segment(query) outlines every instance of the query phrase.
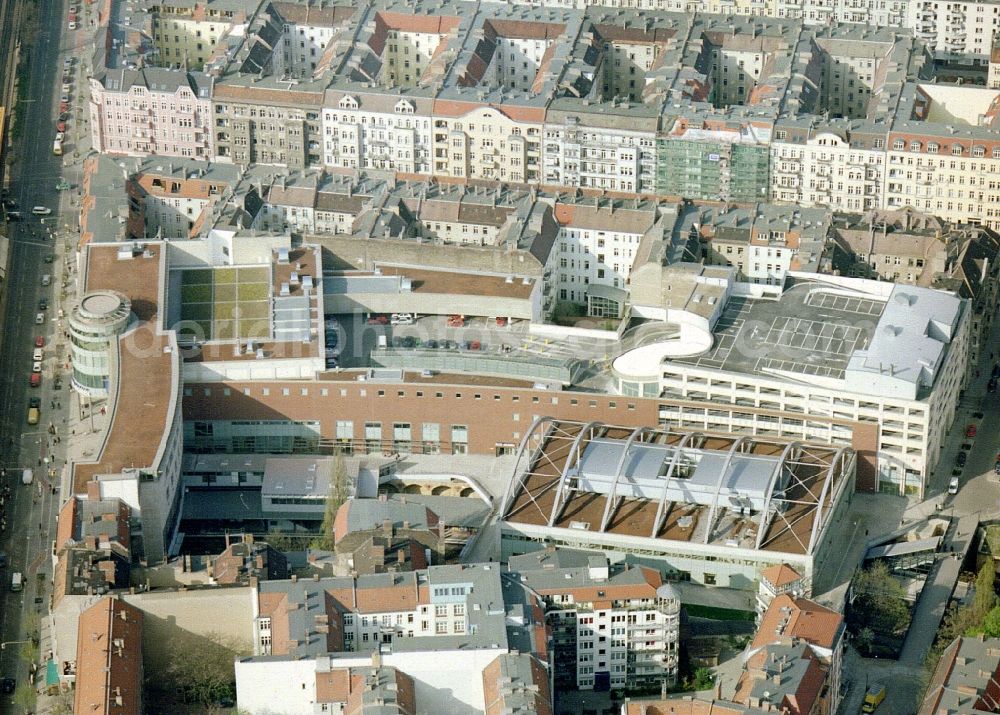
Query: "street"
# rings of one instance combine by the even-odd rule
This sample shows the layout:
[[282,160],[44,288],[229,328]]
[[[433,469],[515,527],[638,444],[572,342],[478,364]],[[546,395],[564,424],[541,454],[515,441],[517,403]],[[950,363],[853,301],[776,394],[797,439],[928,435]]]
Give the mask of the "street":
[[[31,40],[29,73],[22,75],[19,100],[30,104],[9,152],[9,198],[16,201],[23,220],[5,225],[10,242],[10,268],[5,278],[4,325],[0,361],[0,445],[7,447],[2,460],[11,497],[3,506],[6,527],[0,533],[0,543],[10,562],[0,576],[0,676],[14,678],[19,685],[29,683],[29,663],[22,655],[21,644],[29,635],[23,631],[30,608],[44,617],[51,595],[51,561],[49,554],[60,497],[56,491],[63,464],[63,440],[70,403],[69,378],[65,371],[68,349],[58,315],[74,288],[67,278],[73,259],[78,222],[69,192],[59,192],[55,188],[61,177],[78,186],[81,178],[72,143],[63,158],[52,155],[64,57],[73,56],[72,124],[79,122],[84,108],[85,70],[79,60],[84,31],[68,32],[64,4],[43,0],[34,5],[38,28]],[[36,336],[45,336],[41,386],[29,386]],[[16,0],[7,0],[3,9],[4,25],[0,41],[9,53],[14,23],[8,19],[17,15]],[[41,415],[38,425],[26,425],[29,397],[39,398]],[[24,574],[24,591],[10,591],[12,573]],[[0,705],[1,713],[23,712],[5,695]],[[21,485],[21,470],[27,466],[34,470],[34,484]],[[32,216],[31,207],[51,207],[52,215],[42,218]],[[40,326],[35,320],[42,297],[49,303]],[[50,285],[42,286],[43,274],[51,275]],[[44,661],[46,654],[43,640],[38,660]]]
[[[905,513],[906,522],[917,522],[937,512],[956,520],[965,515],[978,514],[983,522],[1000,516],[1000,488],[994,468],[1000,445],[1000,403],[986,389],[995,359],[991,359],[989,351],[1000,352],[1000,323],[995,323],[980,369],[980,376],[970,384],[943,449],[940,462],[929,484],[926,501],[909,503]],[[850,646],[845,657],[844,671],[849,690],[838,711],[843,715],[859,713],[866,682],[891,684],[885,700],[877,711],[879,715],[911,715],[917,708],[916,696],[926,682],[923,663],[861,658]],[[959,494],[952,496],[947,495],[948,483],[952,476],[958,451],[967,451],[967,463],[961,470]],[[968,424],[976,424],[976,436],[972,438],[965,436]]]

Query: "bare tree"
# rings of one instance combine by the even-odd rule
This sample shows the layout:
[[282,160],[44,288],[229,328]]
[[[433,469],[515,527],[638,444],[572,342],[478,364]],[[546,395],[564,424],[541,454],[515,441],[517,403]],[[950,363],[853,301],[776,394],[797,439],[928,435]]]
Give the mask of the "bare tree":
[[343,454],[338,452],[334,459],[333,474],[331,480],[330,492],[327,499],[321,529],[321,533],[311,544],[314,548],[332,551],[335,545],[334,534],[334,525],[336,516],[339,509],[347,499],[349,495],[348,479]]
[[235,677],[234,662],[236,658],[249,655],[251,651],[249,644],[213,632],[203,637],[183,632],[169,638],[166,644],[169,665],[164,674],[172,683],[176,693],[179,688],[187,701],[197,703],[207,709],[220,700],[235,697]]

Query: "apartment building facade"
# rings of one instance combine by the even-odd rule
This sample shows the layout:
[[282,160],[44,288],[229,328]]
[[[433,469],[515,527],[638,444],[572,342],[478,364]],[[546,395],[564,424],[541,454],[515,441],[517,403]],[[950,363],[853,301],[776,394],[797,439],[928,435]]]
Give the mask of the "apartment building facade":
[[609,687],[614,690],[646,689],[664,682],[669,686],[676,681],[678,665],[680,598],[676,590],[663,583],[658,572],[646,567],[610,567],[606,555],[548,549],[509,558],[511,589],[521,583],[544,600],[546,622],[551,629],[552,665],[555,689],[605,690]]
[[161,155],[208,160],[216,156],[213,140],[211,100],[214,79],[206,74],[150,67],[140,69],[104,69],[90,78],[89,108],[92,147],[99,152],[135,156]]
[[[887,168],[884,206],[890,210],[908,206],[952,222],[984,225],[995,229],[1000,227],[1000,181],[996,178],[1000,169],[1000,144],[997,140],[995,127],[1000,119],[997,108],[1000,91],[982,88],[918,84],[907,86],[895,121],[887,139]],[[943,111],[946,106],[956,113]]]
[[843,122],[821,123],[808,119],[803,122],[789,121],[776,124],[774,139],[770,146],[770,194],[773,201],[809,207],[820,206],[843,212],[859,213],[882,207],[886,159],[885,145],[887,130],[885,123]]

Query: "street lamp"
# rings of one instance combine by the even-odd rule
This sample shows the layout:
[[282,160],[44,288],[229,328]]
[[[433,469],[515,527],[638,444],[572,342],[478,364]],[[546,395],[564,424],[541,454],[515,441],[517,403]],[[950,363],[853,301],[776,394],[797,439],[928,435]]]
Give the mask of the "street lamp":
[[27,640],[20,640],[8,641],[0,643],[0,650],[5,650],[7,645],[16,644],[20,644],[32,642],[33,641]]

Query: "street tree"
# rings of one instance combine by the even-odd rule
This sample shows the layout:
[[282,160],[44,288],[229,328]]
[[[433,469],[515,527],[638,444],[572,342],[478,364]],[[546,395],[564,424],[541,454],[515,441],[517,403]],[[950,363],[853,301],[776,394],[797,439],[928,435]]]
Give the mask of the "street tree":
[[29,683],[22,683],[17,686],[13,695],[13,703],[24,712],[32,712],[34,708],[37,699],[37,695],[33,686]]
[[332,551],[335,545],[334,540],[334,523],[338,511],[349,496],[349,484],[343,454],[339,453],[334,457],[333,473],[331,479],[330,492],[327,498],[320,535],[312,541],[311,547],[324,550]]
[[851,586],[853,598],[851,611],[863,627],[868,627],[875,631],[887,633],[897,633],[907,626],[910,616],[910,612],[905,597],[905,591],[899,581],[894,578],[886,565],[882,562],[876,562],[866,569],[862,568],[857,571]]

